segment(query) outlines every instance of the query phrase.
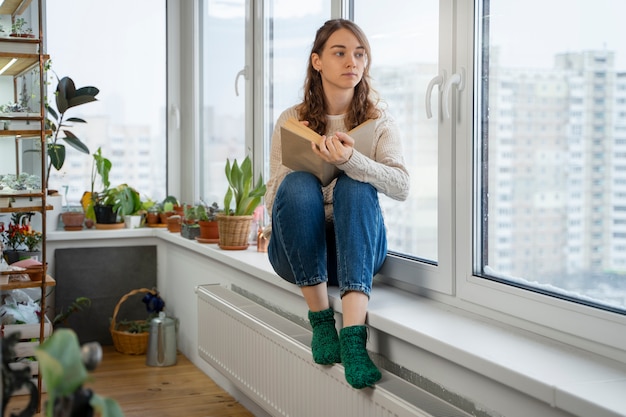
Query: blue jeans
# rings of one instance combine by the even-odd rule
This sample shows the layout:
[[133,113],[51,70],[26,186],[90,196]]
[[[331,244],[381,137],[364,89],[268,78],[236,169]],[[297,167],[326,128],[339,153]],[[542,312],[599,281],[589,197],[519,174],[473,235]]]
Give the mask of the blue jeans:
[[304,172],[292,172],[285,177],[277,191],[272,212],[272,233],[268,248],[269,261],[278,275],[300,287],[316,285],[325,282],[329,285],[339,285],[341,297],[347,291],[358,291],[370,295],[373,277],[381,267],[387,254],[386,232],[377,192],[372,185],[354,180],[343,174],[338,178],[334,189],[333,204],[333,223],[326,223],[321,184],[314,175]]

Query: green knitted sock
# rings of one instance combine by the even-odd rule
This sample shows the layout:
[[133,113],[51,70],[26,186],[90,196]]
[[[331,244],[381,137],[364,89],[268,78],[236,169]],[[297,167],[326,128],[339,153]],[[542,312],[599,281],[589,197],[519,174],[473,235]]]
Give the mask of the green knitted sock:
[[367,331],[366,326],[361,326],[357,325],[344,328],[340,330],[340,339],[341,357],[345,370],[345,377],[348,383],[354,388],[359,389],[373,386],[382,376],[379,370],[371,360],[366,349]]
[[308,316],[313,330],[313,334],[311,347],[314,361],[319,364],[328,365],[341,362],[339,341],[335,325],[334,312],[331,308],[317,312],[309,311]]

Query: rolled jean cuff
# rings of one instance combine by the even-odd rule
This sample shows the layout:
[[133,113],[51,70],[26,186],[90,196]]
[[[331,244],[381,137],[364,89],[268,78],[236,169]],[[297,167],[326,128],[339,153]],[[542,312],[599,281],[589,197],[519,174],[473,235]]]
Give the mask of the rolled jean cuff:
[[366,286],[364,285],[360,285],[355,283],[355,284],[348,285],[347,287],[341,288],[340,297],[342,297],[348,292],[354,291],[364,293],[368,298],[369,299],[370,297],[371,287]]
[[306,279],[302,280],[298,280],[297,284],[299,288],[300,287],[314,286],[328,281],[327,278],[318,276],[317,277],[313,277]]

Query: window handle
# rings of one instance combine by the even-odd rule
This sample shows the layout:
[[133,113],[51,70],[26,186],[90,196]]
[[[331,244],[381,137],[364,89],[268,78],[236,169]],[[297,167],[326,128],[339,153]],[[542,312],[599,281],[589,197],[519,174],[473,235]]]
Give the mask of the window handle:
[[457,90],[461,92],[464,88],[465,80],[465,68],[461,66],[460,73],[456,73],[452,74],[450,78],[446,82],[443,89],[443,108],[446,119],[450,119],[450,109],[449,102],[451,91],[451,86],[457,84]]
[[428,119],[432,118],[431,99],[433,89],[435,85],[441,86],[444,82],[446,73],[445,70],[441,70],[440,75],[435,76],[429,83],[427,87],[425,98],[425,102],[426,114]]
[[239,96],[238,83],[239,77],[243,76],[246,81],[248,78],[248,67],[246,64],[243,69],[238,72],[235,79],[235,90],[236,96]]
[[178,107],[179,106],[172,106],[171,109],[170,113],[171,119],[173,119],[176,129],[180,129],[180,111]]

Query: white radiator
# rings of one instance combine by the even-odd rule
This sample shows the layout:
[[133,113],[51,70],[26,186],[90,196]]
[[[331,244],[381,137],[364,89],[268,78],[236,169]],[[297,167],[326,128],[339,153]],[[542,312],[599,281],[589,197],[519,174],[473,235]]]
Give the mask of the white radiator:
[[197,287],[198,301],[198,347],[200,356],[234,383],[245,394],[273,416],[312,417],[330,416],[355,417],[381,417],[404,416],[433,417],[465,417],[469,415],[421,389],[383,370],[383,378],[374,389],[355,390],[345,380],[342,365],[320,366],[312,361],[310,346],[311,332],[254,302],[218,284]]

